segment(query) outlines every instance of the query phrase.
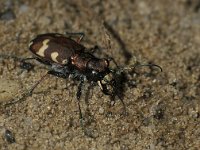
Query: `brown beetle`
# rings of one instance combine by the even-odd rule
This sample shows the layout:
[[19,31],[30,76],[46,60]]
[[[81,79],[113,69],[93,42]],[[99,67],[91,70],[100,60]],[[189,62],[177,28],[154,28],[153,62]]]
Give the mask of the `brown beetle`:
[[[120,82],[124,82],[121,80],[121,76],[124,70],[134,69],[137,66],[155,66],[161,69],[162,72],[162,67],[153,64],[141,65],[136,65],[131,67],[125,68],[118,68],[118,67],[114,70],[109,67],[109,59],[103,58],[98,58],[88,51],[84,46],[79,43],[85,35],[82,33],[70,33],[71,36],[80,36],[76,41],[69,37],[65,35],[57,33],[48,33],[39,35],[34,39],[30,41],[29,46],[30,51],[31,51],[35,57],[31,58],[21,59],[21,68],[29,70],[33,69],[33,65],[27,62],[27,60],[34,59],[46,65],[50,66],[48,72],[43,76],[41,78],[35,85],[33,85],[29,92],[24,94],[21,99],[33,93],[33,91],[42,80],[44,80],[47,75],[50,74],[67,79],[69,77],[79,81],[78,89],[76,94],[78,102],[78,106],[80,118],[82,121],[82,115],[80,107],[80,97],[82,92],[82,87],[85,81],[89,81],[92,85],[96,83],[100,88],[104,94],[109,95],[112,97],[118,96],[122,103],[125,109],[125,105],[119,95],[121,88]],[[19,100],[16,101],[11,103],[17,103]]]
[[32,87],[29,93],[31,94],[32,92],[37,86],[46,76],[47,74],[51,74],[60,77],[66,78],[70,77],[80,81],[76,95],[77,95],[79,111],[80,113],[80,118],[82,118],[82,115],[79,102],[83,85],[86,80],[93,84],[97,83],[104,94],[112,96],[115,96],[115,88],[116,90],[114,75],[113,76],[114,71],[109,68],[109,60],[104,58],[102,59],[96,57],[92,54],[88,52],[84,46],[79,43],[85,35],[81,33],[71,33],[71,35],[79,35],[78,41],[76,41],[65,35],[56,33],[48,33],[39,35],[34,39],[30,41],[29,46],[30,51],[33,53],[35,57],[25,59],[21,61],[22,63],[21,67],[29,70],[31,66],[26,61],[30,59],[35,59],[44,64],[49,65],[51,69]]

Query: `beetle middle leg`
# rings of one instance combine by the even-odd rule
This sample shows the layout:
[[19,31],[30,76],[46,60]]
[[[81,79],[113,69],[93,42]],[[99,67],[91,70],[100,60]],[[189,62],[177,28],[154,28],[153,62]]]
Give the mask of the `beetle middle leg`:
[[66,35],[73,36],[78,36],[80,37],[76,40],[77,44],[78,42],[79,44],[84,37],[86,35],[82,32],[72,33],[74,32],[70,33],[72,32],[65,32]]
[[80,104],[80,98],[82,93],[82,89],[84,81],[84,79],[81,79],[81,80],[78,86],[78,90],[76,94],[76,95],[78,102],[77,101],[79,113],[79,118],[81,122],[81,125],[83,125],[82,122],[83,118],[81,109]]
[[76,95],[77,97],[78,102],[77,102],[79,113],[80,124],[83,131],[86,136],[93,138],[94,136],[91,131],[91,130],[88,129],[84,127],[83,122],[84,119],[82,113],[80,105],[80,97],[82,93],[82,89],[84,82],[84,78],[81,78],[81,80],[78,86],[78,90]]

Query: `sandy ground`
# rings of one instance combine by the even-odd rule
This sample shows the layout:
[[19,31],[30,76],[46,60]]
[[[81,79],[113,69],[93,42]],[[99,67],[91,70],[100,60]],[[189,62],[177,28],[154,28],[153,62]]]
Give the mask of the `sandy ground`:
[[[170,149],[186,149],[197,150],[200,146],[200,50],[200,0],[195,0],[118,0],[114,1],[88,0],[83,1],[79,0],[41,0],[0,0],[0,84],[0,149],[15,149],[19,150],[28,149],[46,149],[50,150],[71,149],[116,149],[125,150],[132,149],[139,150],[150,149],[155,150]],[[98,57],[104,57],[105,53],[114,58],[121,67],[133,65],[136,61],[142,64],[153,63],[162,66],[163,72],[152,70],[144,67],[133,72],[125,72],[128,79],[124,85],[124,100],[128,114],[122,115],[122,104],[118,100],[113,107],[109,107],[110,101],[109,97],[103,94],[97,86],[92,89],[90,93],[87,92],[88,84],[86,84],[81,100],[81,105],[85,121],[86,136],[80,126],[76,100],[77,83],[69,80],[67,82],[67,88],[65,88],[65,80],[51,76],[38,86],[31,97],[27,97],[25,101],[8,106],[4,104],[17,100],[23,92],[30,88],[46,71],[40,63],[34,62],[35,66],[34,70],[29,72],[20,69],[18,60],[2,58],[2,54],[11,55],[22,58],[31,57],[28,47],[29,41],[39,33],[56,32],[60,33],[71,32],[84,32],[86,36],[82,42],[87,48],[97,45],[101,47],[101,51],[96,52]],[[7,136],[7,141],[4,134],[6,130],[11,131],[14,141]]]

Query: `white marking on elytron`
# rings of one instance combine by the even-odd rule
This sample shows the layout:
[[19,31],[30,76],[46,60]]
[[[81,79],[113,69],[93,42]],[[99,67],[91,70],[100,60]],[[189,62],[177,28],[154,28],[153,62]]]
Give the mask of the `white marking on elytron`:
[[59,54],[57,53],[59,52],[52,52],[51,54],[51,58],[53,61],[58,63],[57,59],[56,59]]
[[99,86],[102,91],[103,89],[102,85],[100,81],[97,81],[98,85]]
[[30,48],[33,43],[33,41],[31,41],[28,46],[29,46]]
[[51,40],[47,39],[43,41],[43,45],[42,46],[39,50],[39,51],[35,53],[42,57],[44,57],[44,53],[45,51],[48,47],[47,43]]

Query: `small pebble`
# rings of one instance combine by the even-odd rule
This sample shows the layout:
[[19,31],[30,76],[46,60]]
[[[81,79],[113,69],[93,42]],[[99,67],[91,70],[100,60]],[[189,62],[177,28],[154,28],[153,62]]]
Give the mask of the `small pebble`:
[[15,143],[15,138],[13,134],[10,130],[6,129],[5,132],[4,136],[7,142],[11,143]]
[[0,14],[0,20],[4,20],[7,21],[15,19],[16,17],[13,11],[9,9],[1,13]]
[[103,115],[102,114],[104,113],[104,109],[105,108],[101,107],[99,109],[99,114]]

